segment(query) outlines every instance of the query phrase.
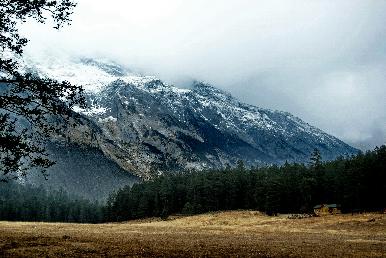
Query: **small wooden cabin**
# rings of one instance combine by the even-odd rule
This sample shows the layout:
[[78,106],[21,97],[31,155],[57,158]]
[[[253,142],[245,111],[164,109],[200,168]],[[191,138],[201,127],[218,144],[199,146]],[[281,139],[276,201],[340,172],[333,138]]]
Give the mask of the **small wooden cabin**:
[[337,214],[341,213],[341,206],[338,204],[320,204],[322,205],[318,205],[314,206],[314,211],[315,215],[319,216],[326,215],[330,215]]

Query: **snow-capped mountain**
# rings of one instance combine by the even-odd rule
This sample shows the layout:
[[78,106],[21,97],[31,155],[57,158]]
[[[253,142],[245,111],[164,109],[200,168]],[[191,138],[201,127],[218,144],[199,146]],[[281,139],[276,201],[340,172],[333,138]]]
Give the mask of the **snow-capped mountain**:
[[217,168],[235,164],[239,160],[244,160],[247,165],[282,163],[286,161],[308,161],[310,154],[314,148],[318,148],[324,159],[331,159],[341,155],[356,153],[356,150],[338,139],[306,123],[289,113],[260,108],[240,102],[229,94],[206,83],[193,82],[190,88],[179,88],[165,83],[155,77],[138,75],[112,62],[89,59],[78,59],[80,60],[57,64],[35,64],[34,68],[43,76],[47,76],[61,80],[65,80],[85,86],[89,107],[85,109],[75,108],[74,111],[83,115],[78,127],[67,130],[70,141],[86,146],[96,148],[126,171],[142,178],[150,178],[157,174],[192,169]]

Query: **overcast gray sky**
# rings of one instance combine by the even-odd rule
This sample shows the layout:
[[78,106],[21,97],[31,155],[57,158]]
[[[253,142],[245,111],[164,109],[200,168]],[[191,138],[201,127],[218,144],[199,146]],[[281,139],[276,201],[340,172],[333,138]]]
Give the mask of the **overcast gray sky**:
[[47,53],[53,55],[62,52],[72,55],[110,58],[151,75],[157,75],[166,81],[181,85],[193,78],[206,81],[231,93],[243,101],[257,106],[287,111],[357,147],[368,149],[385,143],[386,139],[386,1],[351,1],[309,1],[202,0],[111,0],[107,1],[79,0],[73,18],[72,25],[58,32],[49,27],[29,22],[22,27],[23,34],[31,39],[27,53],[42,57]]

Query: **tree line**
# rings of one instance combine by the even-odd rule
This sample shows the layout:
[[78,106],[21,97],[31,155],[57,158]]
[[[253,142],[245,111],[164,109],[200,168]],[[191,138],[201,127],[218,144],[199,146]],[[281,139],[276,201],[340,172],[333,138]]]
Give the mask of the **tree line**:
[[171,214],[196,214],[213,211],[244,209],[251,209],[265,212],[269,215],[274,215],[278,213],[311,213],[314,205],[325,203],[332,203],[341,204],[342,212],[365,211],[378,211],[386,208],[386,200],[384,196],[386,192],[386,146],[382,146],[374,150],[348,157],[340,157],[333,161],[323,162],[317,149],[312,155],[309,164],[286,163],[281,166],[274,165],[270,166],[246,168],[241,161],[236,167],[217,170],[188,172],[164,175],[149,181],[135,184],[131,187],[127,186],[116,192],[111,194],[106,203],[93,203],[89,201],[73,197],[62,191],[50,191],[11,182],[0,184],[0,220],[47,221],[80,222],[96,223],[100,222],[119,221],[149,217],[157,217],[166,218]]
[[34,221],[57,222],[95,223],[103,221],[103,206],[97,202],[93,202],[74,196],[69,195],[68,193],[62,190],[55,190],[29,185],[23,185],[13,181],[6,183],[0,183],[0,220],[15,221]]
[[245,168],[241,161],[235,168],[168,175],[162,176],[154,180],[123,188],[109,198],[105,210],[105,219],[109,221],[120,221],[148,217],[166,217],[173,213],[195,214],[212,211],[243,209],[251,209],[263,211],[270,215],[281,213],[305,213],[312,212],[313,206],[324,203],[336,203],[342,205],[343,212],[349,212],[357,210],[366,211],[374,211],[386,208],[386,200],[384,196],[386,192],[386,145],[371,151],[350,157],[341,157],[333,161],[323,162],[317,149],[311,156],[310,164],[286,163],[281,166],[273,166]]

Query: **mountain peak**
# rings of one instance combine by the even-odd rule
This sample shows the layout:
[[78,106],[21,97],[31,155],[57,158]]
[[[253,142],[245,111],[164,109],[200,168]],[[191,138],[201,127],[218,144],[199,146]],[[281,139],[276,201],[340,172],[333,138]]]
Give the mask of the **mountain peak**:
[[82,59],[80,63],[41,67],[43,71],[49,71],[53,78],[64,78],[57,75],[66,75],[69,81],[82,82],[94,89],[87,92],[89,106],[87,110],[76,109],[86,120],[77,129],[70,129],[69,137],[72,141],[98,148],[110,159],[117,163],[123,169],[143,178],[150,178],[161,173],[191,169],[217,168],[235,164],[239,159],[244,160],[247,165],[282,163],[286,161],[307,162],[310,154],[317,147],[325,159],[332,159],[337,156],[356,152],[356,150],[338,139],[304,122],[300,119],[286,112],[274,111],[242,103],[228,93],[204,82],[194,81],[190,89],[179,88],[168,84],[155,77],[131,74],[128,70],[112,62],[105,63],[89,59]]
[[232,97],[229,93],[218,88],[206,82],[196,81],[195,80],[192,84],[192,87],[193,91],[199,94],[209,96],[223,96],[227,98],[231,98]]
[[120,77],[126,76],[133,73],[131,70],[111,60],[105,59],[97,59],[82,57],[78,59],[80,63],[90,66],[94,66],[113,76]]

